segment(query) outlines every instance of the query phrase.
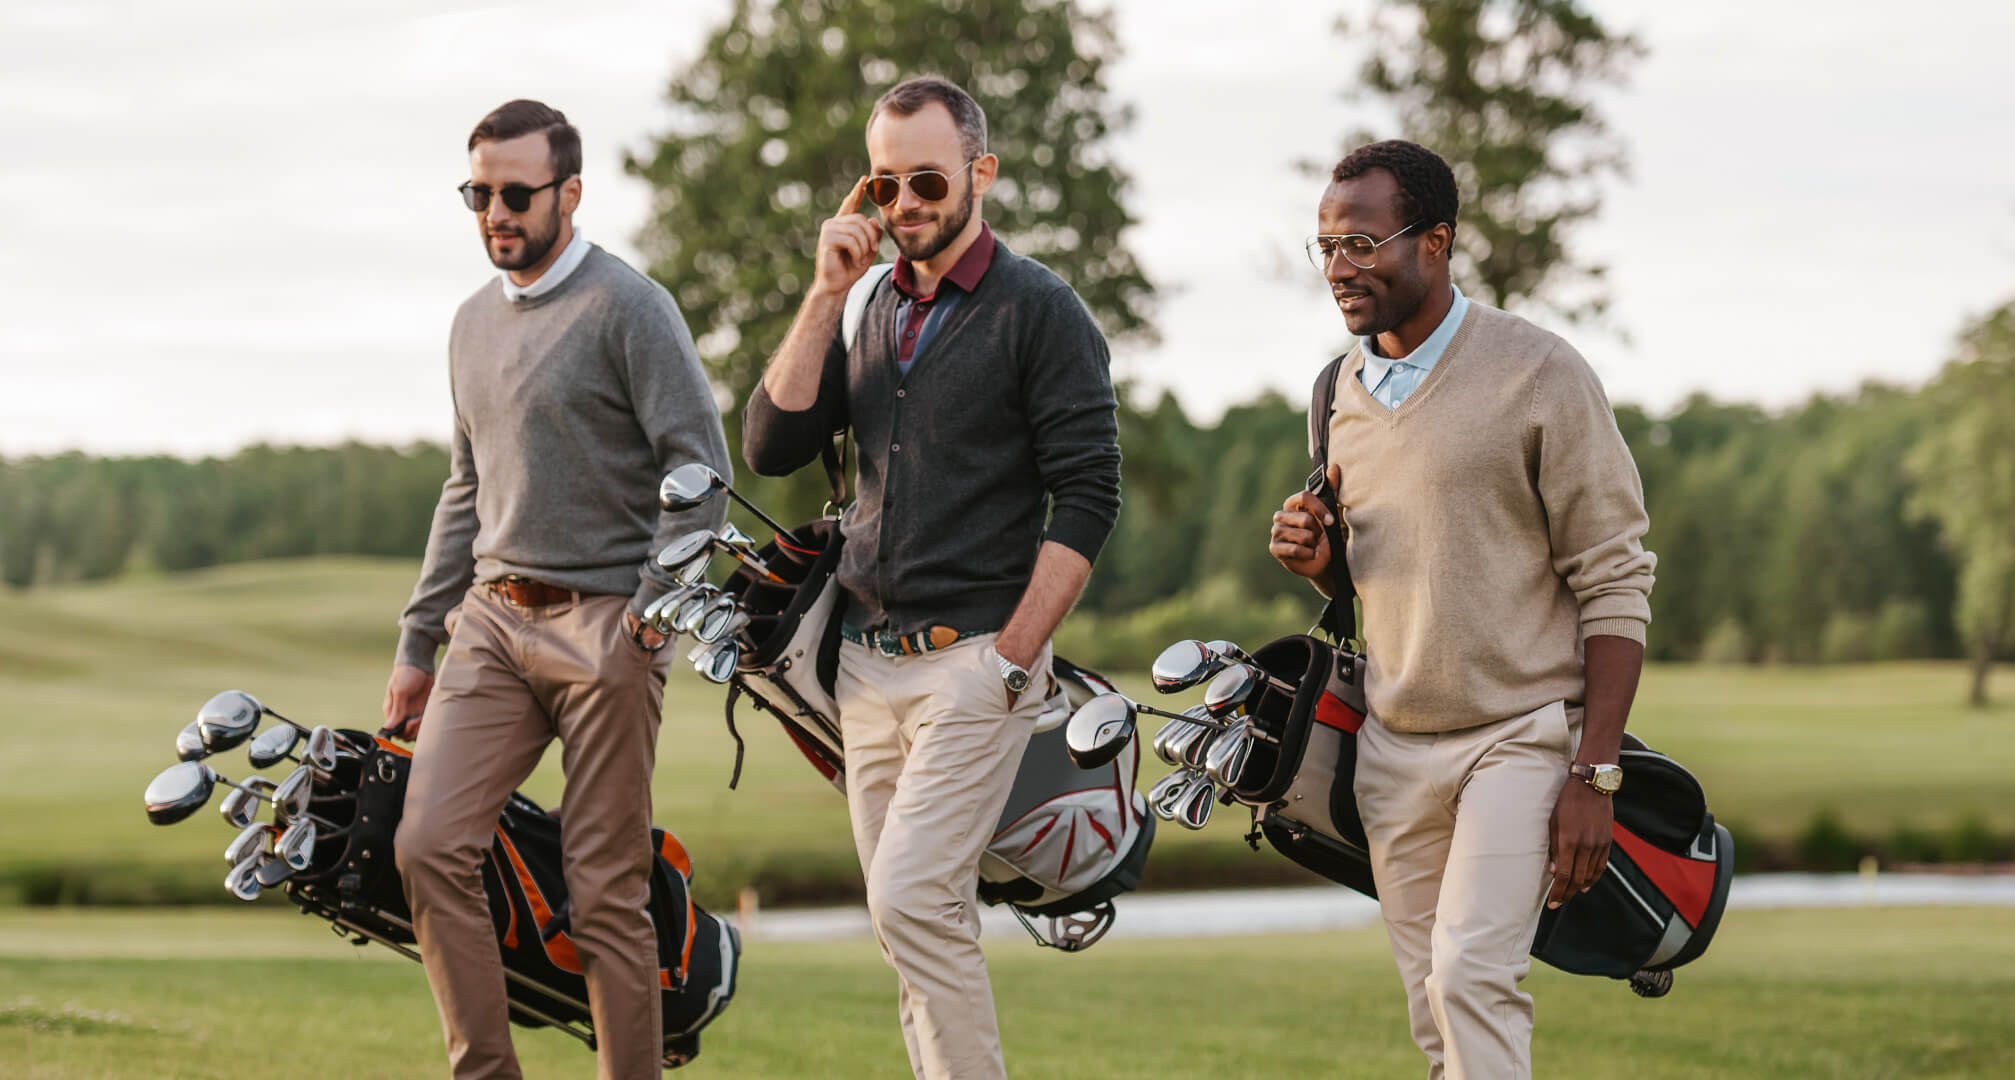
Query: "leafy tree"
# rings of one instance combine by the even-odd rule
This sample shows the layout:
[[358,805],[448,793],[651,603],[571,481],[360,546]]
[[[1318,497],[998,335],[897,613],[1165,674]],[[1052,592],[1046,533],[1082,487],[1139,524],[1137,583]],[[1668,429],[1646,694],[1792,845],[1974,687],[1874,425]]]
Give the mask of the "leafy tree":
[[[1361,91],[1387,101],[1395,112],[1400,134],[1443,155],[1454,170],[1463,203],[1453,266],[1458,284],[1500,308],[1524,301],[1539,301],[1572,318],[1601,315],[1608,307],[1604,263],[1574,256],[1569,243],[1574,228],[1598,213],[1600,180],[1626,172],[1626,154],[1595,106],[1593,86],[1619,83],[1644,49],[1633,35],[1613,33],[1575,0],[1386,0],[1361,27],[1340,19],[1338,33],[1367,42],[1371,53],[1360,68]],[[1353,145],[1377,137],[1360,131],[1350,138]]]
[[1986,678],[1996,655],[2015,641],[2015,302],[2008,303],[1973,323],[1960,334],[1958,355],[1924,393],[1938,423],[1931,425],[1909,461],[1917,481],[1914,510],[1935,521],[1960,564],[1955,620],[1973,661],[1970,700],[1977,705],[1986,703]]
[[1000,179],[987,199],[986,219],[1015,251],[1044,261],[1077,289],[1109,336],[1149,336],[1147,306],[1152,289],[1121,236],[1133,220],[1123,203],[1128,180],[1111,160],[1108,136],[1130,123],[1130,112],[1107,101],[1104,66],[1120,53],[1110,14],[1088,14],[1076,0],[739,0],[696,59],[672,78],[667,93],[674,120],[627,168],[652,186],[652,218],[638,238],[653,275],[670,289],[693,330],[710,372],[731,399],[730,434],[739,430],[739,410],[786,331],[811,274],[819,226],[868,167],[863,131],[878,95],[906,77],[935,72],[964,86],[988,113],[990,150],[1001,158]]

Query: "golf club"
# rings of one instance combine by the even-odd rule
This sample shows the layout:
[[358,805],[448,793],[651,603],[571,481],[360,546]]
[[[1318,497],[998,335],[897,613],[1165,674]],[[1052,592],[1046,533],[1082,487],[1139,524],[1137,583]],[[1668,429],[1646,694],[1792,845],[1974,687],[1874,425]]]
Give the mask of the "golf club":
[[290,819],[299,817],[307,812],[313,796],[313,781],[316,773],[312,766],[301,765],[282,780],[272,794],[271,799],[277,813],[284,813]]
[[243,786],[238,786],[220,805],[220,812],[227,824],[240,829],[246,828],[256,820],[261,802],[269,800],[276,786],[273,781],[261,776],[247,777]]
[[249,693],[237,690],[227,690],[214,696],[199,709],[197,723],[199,736],[206,750],[214,754],[241,744],[253,735],[262,717],[268,715],[304,731],[308,729],[265,707]]
[[187,761],[171,766],[161,772],[149,783],[144,794],[144,801],[148,819],[155,825],[167,825],[183,820],[207,802],[218,783],[243,790],[201,761]]
[[1193,725],[1191,734],[1181,738],[1173,748],[1180,756],[1184,765],[1193,771],[1201,773],[1204,767],[1206,753],[1213,740],[1220,734],[1218,730],[1200,725]]
[[1190,783],[1186,785],[1176,797],[1175,818],[1177,823],[1190,830],[1200,830],[1206,826],[1214,808],[1216,792],[1214,783],[1201,773],[1196,773]]
[[279,885],[293,875],[294,869],[282,860],[269,853],[263,853],[254,872],[255,879],[260,886],[268,888]]
[[200,760],[210,754],[202,740],[198,721],[192,721],[177,734],[175,743],[178,760],[184,762]]
[[712,548],[716,538],[709,529],[695,529],[678,537],[659,552],[656,559],[660,567],[670,571],[675,579],[683,584],[697,583],[703,576],[711,559]]
[[1177,693],[1197,685],[1223,669],[1228,661],[1200,641],[1190,639],[1173,643],[1161,652],[1152,664],[1151,677],[1155,689],[1164,694]]
[[1135,710],[1122,694],[1100,694],[1081,705],[1066,723],[1065,738],[1068,755],[1082,769],[1098,768],[1114,760],[1134,737],[1137,725]]
[[263,888],[256,875],[265,853],[262,851],[253,853],[235,865],[227,875],[224,883],[226,888],[235,898],[248,902],[256,900]]
[[317,826],[313,820],[302,818],[292,821],[280,836],[274,847],[275,854],[291,869],[297,871],[306,869],[312,861],[317,834]]
[[804,546],[792,531],[782,526],[734,489],[712,467],[700,462],[690,462],[671,470],[660,484],[660,507],[669,513],[696,507],[717,492],[724,492],[747,509],[781,537],[789,538],[791,543]]
[[1227,788],[1234,788],[1242,776],[1254,742],[1252,729],[1246,724],[1225,731],[1213,740],[1205,755],[1205,773]]
[[668,620],[673,630],[679,633],[690,633],[695,629],[707,605],[719,591],[710,585],[701,584],[679,602],[674,609]]
[[694,661],[695,670],[704,678],[717,684],[725,684],[732,678],[740,659],[740,645],[730,639],[708,646]]
[[225,862],[234,866],[252,855],[264,850],[267,838],[270,834],[268,827],[262,824],[247,824],[224,851]]
[[1204,706],[1212,717],[1222,720],[1250,707],[1269,687],[1291,696],[1295,693],[1295,688],[1268,675],[1254,665],[1239,663],[1228,666],[1212,680],[1205,693]]
[[649,624],[659,633],[668,635],[673,633],[670,622],[671,615],[676,606],[699,587],[699,583],[682,583],[669,591],[648,606],[642,617],[643,621]]
[[728,621],[740,610],[733,595],[718,592],[706,604],[695,621],[693,631],[695,638],[702,642],[711,644],[721,640]]
[[757,553],[753,539],[730,522],[724,526],[714,542],[717,547],[771,583],[787,584],[784,578],[774,572]]
[[1146,798],[1152,811],[1162,821],[1173,821],[1176,813],[1176,797],[1186,789],[1193,774],[1184,768],[1166,775],[1152,787]]
[[278,725],[263,732],[252,739],[247,748],[248,761],[254,769],[263,769],[290,758],[300,739],[300,733],[290,725]]

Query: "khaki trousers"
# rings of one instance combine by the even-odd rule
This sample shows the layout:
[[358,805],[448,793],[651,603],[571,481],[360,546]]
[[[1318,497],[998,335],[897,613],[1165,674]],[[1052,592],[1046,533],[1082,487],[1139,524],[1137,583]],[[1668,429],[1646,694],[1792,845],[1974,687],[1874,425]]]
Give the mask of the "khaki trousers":
[[[866,884],[869,913],[885,959],[899,974],[899,1017],[913,1072],[921,1080],[986,1080],[1006,1076],[985,956],[979,947],[978,864],[1006,802],[1043,699],[1035,686],[1010,708],[990,633],[921,655],[891,657],[851,642],[842,642],[836,684],[844,742],[848,806]],[[1030,669],[1040,677],[1048,671],[1051,651],[1047,645]]]
[[562,822],[563,872],[571,900],[571,929],[586,979],[601,1080],[658,1078],[663,1054],[655,936],[648,915],[650,788],[669,649],[651,655],[632,643],[624,627],[625,596],[588,596],[541,608],[517,608],[478,585],[450,617],[451,639],[422,722],[395,848],[427,976],[440,1014],[452,1075],[457,1078],[520,1077],[509,1032],[504,973],[479,869],[504,803],[532,772],[551,739],[560,739],[567,785]]
[[1578,745],[1581,709],[1556,702],[1529,714],[1456,732],[1418,734],[1394,732],[1368,717],[1359,733],[1355,793],[1368,838],[1371,867],[1393,953],[1406,989],[1412,1036],[1430,1060],[1430,1079],[1529,1078],[1533,1001],[1519,986],[1530,969],[1529,955],[1550,876],[1547,872],[1552,812]]

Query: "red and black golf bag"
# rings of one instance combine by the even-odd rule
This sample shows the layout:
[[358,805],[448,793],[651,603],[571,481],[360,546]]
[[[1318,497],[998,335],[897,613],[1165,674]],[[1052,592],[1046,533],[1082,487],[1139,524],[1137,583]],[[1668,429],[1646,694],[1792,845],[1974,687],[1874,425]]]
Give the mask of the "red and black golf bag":
[[[401,817],[411,752],[381,737],[345,731],[351,744],[372,747],[363,757],[346,757],[335,771],[317,780],[310,811],[341,833],[318,841],[310,866],[286,881],[286,893],[305,912],[325,919],[358,943],[374,940],[418,961],[410,915],[395,862],[393,840]],[[569,897],[561,870],[559,810],[549,813],[515,792],[500,816],[480,869],[504,968],[511,1021],[528,1027],[553,1026],[594,1047],[595,1040],[580,959],[569,931]],[[727,1006],[735,991],[741,940],[732,925],[696,905],[690,897],[691,860],[675,836],[654,826],[650,837],[653,853],[648,911],[656,931],[666,1067],[683,1065],[698,1055],[698,1033]]]

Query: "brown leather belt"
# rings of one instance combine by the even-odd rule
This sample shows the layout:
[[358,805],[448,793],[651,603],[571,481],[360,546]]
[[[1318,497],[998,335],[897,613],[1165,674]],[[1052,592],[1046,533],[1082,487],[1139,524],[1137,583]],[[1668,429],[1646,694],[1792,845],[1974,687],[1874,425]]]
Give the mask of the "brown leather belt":
[[486,583],[486,587],[508,603],[520,607],[539,607],[571,601],[579,594],[576,590],[567,589],[534,579],[517,575],[509,575],[501,579]]

